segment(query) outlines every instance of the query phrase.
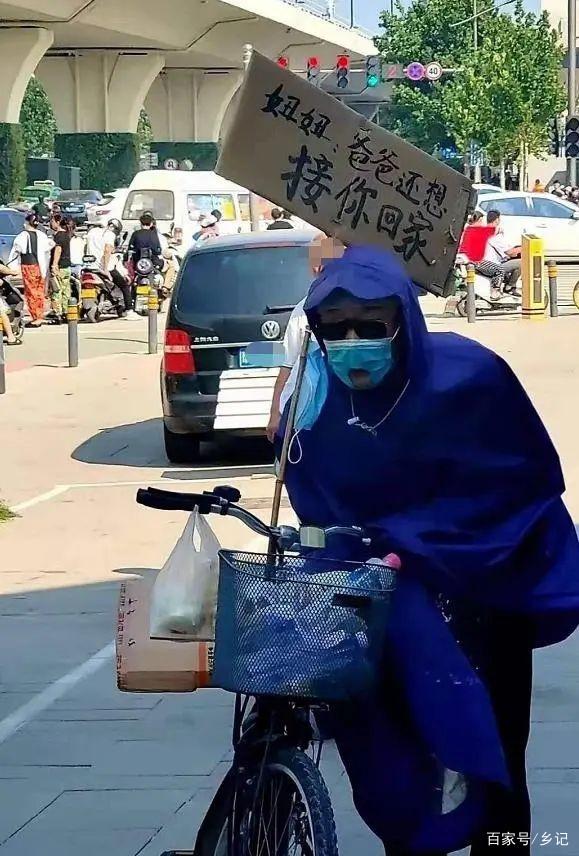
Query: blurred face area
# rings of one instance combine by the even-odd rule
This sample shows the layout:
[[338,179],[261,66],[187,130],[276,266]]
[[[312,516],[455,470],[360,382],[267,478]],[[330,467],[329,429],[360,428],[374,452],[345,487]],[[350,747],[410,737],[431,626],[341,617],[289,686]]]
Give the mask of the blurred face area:
[[348,295],[332,295],[320,306],[318,327],[316,331],[325,344],[330,366],[342,381],[355,390],[368,390],[380,383],[392,368],[396,361],[398,346],[397,340],[401,317],[398,300],[394,298],[372,301],[359,300]]
[[314,238],[310,246],[309,255],[310,266],[314,276],[318,276],[328,262],[334,259],[338,259],[342,257],[346,248],[342,242],[335,238],[327,236],[323,233],[318,233]]

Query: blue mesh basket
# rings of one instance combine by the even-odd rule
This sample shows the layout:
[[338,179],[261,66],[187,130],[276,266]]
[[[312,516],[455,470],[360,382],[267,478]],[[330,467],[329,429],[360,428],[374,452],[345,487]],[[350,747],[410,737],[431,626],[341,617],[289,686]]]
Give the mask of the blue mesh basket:
[[389,607],[395,585],[395,573],[384,566],[308,557],[266,555],[222,550],[220,554],[220,572],[216,624],[216,640],[213,685],[235,692],[253,695],[286,696],[307,699],[345,701],[368,692],[375,686],[382,654]]

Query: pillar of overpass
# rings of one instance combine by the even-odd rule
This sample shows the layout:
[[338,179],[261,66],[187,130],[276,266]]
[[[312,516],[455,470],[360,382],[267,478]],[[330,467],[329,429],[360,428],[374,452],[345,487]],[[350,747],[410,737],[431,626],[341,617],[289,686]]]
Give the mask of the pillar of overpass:
[[39,64],[37,75],[52,103],[58,130],[55,142],[55,154],[65,164],[80,167],[82,187],[106,190],[129,184],[139,166],[139,153],[137,131],[139,115],[149,88],[164,66],[164,56],[154,53],[138,54],[110,51],[85,51],[72,54],[46,57]]
[[21,127],[19,123],[21,106],[27,85],[41,58],[53,42],[53,33],[47,29],[30,27],[26,29],[14,28],[4,28],[0,30],[0,72],[2,83],[0,90],[0,202],[10,201],[16,198],[26,179],[24,150]]
[[145,107],[151,122],[153,134],[152,151],[157,152],[160,165],[168,158],[191,161],[195,170],[209,170],[214,168],[217,156],[217,143],[226,110],[241,82],[242,72],[236,69],[227,71],[167,68],[153,83],[146,98]]

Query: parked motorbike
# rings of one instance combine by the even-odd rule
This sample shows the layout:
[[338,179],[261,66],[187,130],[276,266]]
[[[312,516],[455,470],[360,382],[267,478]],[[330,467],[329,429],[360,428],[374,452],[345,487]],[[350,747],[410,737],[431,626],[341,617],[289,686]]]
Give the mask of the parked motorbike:
[[14,335],[17,339],[22,339],[25,327],[24,318],[24,301],[23,296],[19,289],[6,277],[0,275],[0,294],[8,308],[7,312]]
[[164,284],[164,280],[163,275],[150,256],[143,256],[135,263],[134,270],[135,270],[134,279],[135,302],[134,309],[138,314],[145,315],[148,313],[148,301],[151,288],[157,289],[158,305],[158,311],[161,312],[165,301],[169,293]]
[[106,315],[115,315],[121,318],[125,311],[125,306],[122,291],[105,272],[100,269],[94,256],[87,255],[83,257],[83,266],[80,277],[81,293],[81,318],[85,318],[93,324]]
[[[500,299],[496,300],[491,299],[491,283],[490,279],[476,272],[474,285],[475,295],[475,306],[476,314],[508,313],[519,312],[522,306],[522,297],[520,291],[505,292]],[[457,282],[457,288],[461,294],[456,305],[457,314],[465,318],[467,314],[466,291],[467,267],[469,260],[464,255],[458,255],[455,262],[455,275]],[[545,292],[545,307],[549,298]]]

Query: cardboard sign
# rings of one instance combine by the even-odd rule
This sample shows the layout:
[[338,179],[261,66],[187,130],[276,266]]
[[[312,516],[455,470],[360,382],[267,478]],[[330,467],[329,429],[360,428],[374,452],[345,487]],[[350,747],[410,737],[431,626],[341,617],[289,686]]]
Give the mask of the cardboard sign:
[[284,68],[254,52],[238,98],[235,114],[227,130],[216,169],[218,173],[283,207],[310,223],[348,243],[379,245],[394,251],[417,284],[439,295],[450,291],[452,267],[469,206],[472,185],[466,177],[356,113],[331,96]]
[[210,686],[213,663],[214,644],[210,642],[186,641],[171,641],[151,639],[149,635],[151,593],[154,579],[136,579],[124,581],[121,586],[118,611],[116,642],[117,668],[117,685],[119,690],[127,692],[191,692],[199,688]]

